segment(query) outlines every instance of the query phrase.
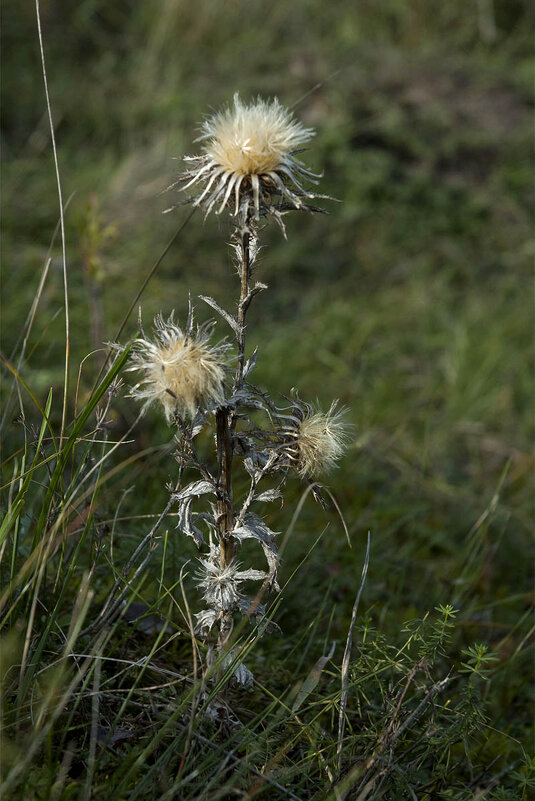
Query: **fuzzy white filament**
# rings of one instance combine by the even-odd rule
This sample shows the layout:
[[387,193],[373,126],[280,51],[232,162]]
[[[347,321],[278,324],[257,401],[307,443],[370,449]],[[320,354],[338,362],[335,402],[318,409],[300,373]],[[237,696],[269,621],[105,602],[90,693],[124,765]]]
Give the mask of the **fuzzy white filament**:
[[276,98],[271,102],[260,99],[248,105],[242,103],[236,93],[234,97],[234,107],[217,113],[203,123],[201,141],[205,141],[204,150],[209,157],[227,171],[243,175],[262,175],[281,168],[288,160],[292,153],[311,138],[314,133],[311,129],[303,128],[279,102]]
[[349,436],[349,425],[344,421],[345,409],[337,409],[337,402],[333,402],[327,413],[315,412],[309,408],[302,420],[298,425],[295,434],[296,469],[302,477],[316,477],[333,468],[346,449]]
[[134,340],[129,370],[137,370],[143,372],[143,378],[131,390],[132,396],[145,402],[145,407],[155,401],[162,405],[168,423],[177,415],[183,419],[194,417],[199,408],[222,401],[228,345],[222,341],[216,345],[209,345],[211,325],[200,326],[194,334],[188,336],[173,320],[172,314],[166,322],[159,314],[155,319],[155,341],[143,338]]
[[236,93],[232,106],[213,115],[202,124],[200,140],[205,155],[185,158],[192,165],[182,178],[187,181],[184,190],[199,182],[204,185],[203,192],[194,200],[194,205],[205,205],[207,215],[217,203],[217,213],[222,212],[233,195],[236,215],[243,199],[248,204],[251,198],[257,218],[262,207],[268,208],[270,194],[279,194],[292,208],[307,208],[303,198],[314,197],[301,186],[300,180],[305,179],[311,181],[315,176],[294,156],[314,134],[313,130],[303,126],[275,99],[268,101],[260,98],[249,104],[244,104]]

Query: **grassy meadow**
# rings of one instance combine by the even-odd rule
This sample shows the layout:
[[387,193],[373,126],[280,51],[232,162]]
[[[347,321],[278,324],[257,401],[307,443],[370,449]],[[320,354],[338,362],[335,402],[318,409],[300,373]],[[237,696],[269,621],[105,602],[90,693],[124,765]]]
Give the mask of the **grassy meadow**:
[[[533,399],[532,298],[532,13],[522,0],[304,2],[131,0],[40,3],[41,25],[63,200],[69,308],[69,372],[64,405],[66,335],[61,225],[34,3],[6,0],[3,10],[1,389],[0,658],[1,704],[0,797],[24,801],[251,799],[524,801],[534,797],[533,702]],[[206,295],[233,311],[240,288],[228,250],[229,216],[192,214],[188,205],[162,215],[180,196],[163,192],[192,152],[203,117],[227,104],[237,90],[244,99],[275,96],[317,134],[303,158],[322,177],[320,190],[338,200],[320,202],[330,214],[287,214],[287,242],[273,223],[266,224],[255,278],[269,285],[248,313],[247,352],[259,347],[253,382],[278,397],[292,389],[326,409],[338,397],[354,426],[347,454],[326,480],[347,525],[350,546],[334,504],[323,510],[300,480],[289,477],[283,500],[265,510],[281,546],[280,593],[263,600],[280,631],[262,636],[255,626],[235,626],[256,681],[249,690],[234,687],[228,666],[205,676],[206,645],[191,634],[191,615],[200,609],[195,545],[176,530],[176,511],[170,508],[153,537],[146,538],[166,507],[177,472],[173,431],[152,408],[139,419],[139,404],[129,397],[124,361],[106,362],[106,342],[126,343],[138,333],[138,305],[147,333],[156,312],[186,320],[190,292],[200,320],[215,316],[195,296]],[[339,735],[344,648],[352,630],[343,739]],[[101,616],[115,584],[122,614],[109,620]],[[236,469],[234,492],[245,492],[247,483]],[[213,437],[204,433],[198,447],[209,454]],[[369,532],[369,569],[361,585]]]

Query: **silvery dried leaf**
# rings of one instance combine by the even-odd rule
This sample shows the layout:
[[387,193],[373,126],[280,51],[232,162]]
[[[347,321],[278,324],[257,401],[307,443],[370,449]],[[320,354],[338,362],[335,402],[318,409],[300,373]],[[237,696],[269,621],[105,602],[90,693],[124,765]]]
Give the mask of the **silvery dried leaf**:
[[252,478],[259,479],[271,458],[271,452],[266,449],[260,450],[255,450],[253,449],[249,451],[248,456],[244,458],[244,466],[246,470]]
[[263,401],[253,392],[246,388],[242,388],[224,402],[224,406],[235,408],[239,406],[264,410],[265,408]]
[[203,532],[194,524],[191,509],[192,503],[194,498],[204,494],[214,493],[214,488],[212,484],[205,480],[199,480],[192,483],[179,492],[175,493],[174,497],[179,502],[177,529],[187,536],[191,536],[199,549],[204,543]]
[[215,491],[213,484],[205,480],[200,480],[193,482],[177,493],[174,496],[177,501],[187,500],[187,499],[209,493],[214,493]]
[[186,326],[186,336],[191,337],[193,333],[194,310],[193,301],[192,303],[191,292],[188,295],[188,314]]
[[264,571],[252,569],[248,569],[244,571],[238,571],[236,574],[236,578],[238,581],[253,580],[261,580],[267,577],[268,574]]
[[246,456],[243,461],[244,467],[248,474],[252,477],[254,477],[257,471],[254,460],[251,456]]
[[195,628],[195,632],[199,634],[203,637],[207,636],[217,620],[218,615],[216,611],[212,609],[207,609],[194,614],[196,619]]
[[232,437],[234,448],[235,453],[239,453],[243,456],[249,455],[255,444],[253,439],[245,433],[241,432],[234,432]]
[[200,519],[207,523],[207,525],[214,529],[216,528],[216,520],[214,514],[210,514],[205,512],[197,512],[192,514],[192,517],[196,519]]
[[191,424],[191,434],[192,438],[198,435],[203,428],[206,420],[206,414],[204,410],[199,410],[196,414]]
[[241,595],[241,584],[245,581],[264,581],[270,578],[269,574],[263,571],[253,569],[241,570],[238,562],[234,559],[225,566],[221,566],[220,550],[218,545],[212,544],[206,558],[199,558],[200,570],[197,574],[197,584],[202,593],[204,599],[210,607],[218,612],[229,612],[238,608]]
[[204,543],[204,538],[203,533],[193,522],[191,508],[194,496],[191,496],[179,502],[178,519],[176,528],[184,534],[193,538],[198,548],[200,548]]
[[277,572],[280,561],[280,557],[275,549],[264,542],[261,543],[269,568],[269,582],[272,589],[276,592],[280,592],[280,587],[277,580]]
[[257,495],[255,495],[254,499],[255,501],[270,502],[278,499],[283,497],[281,491],[277,489],[272,489],[261,492]]
[[245,616],[254,617],[262,617],[266,614],[266,609],[265,605],[259,604],[254,605],[254,602],[247,599],[241,599],[238,605],[238,609],[241,614]]
[[246,362],[244,367],[243,374],[243,378],[246,379],[252,371],[256,365],[258,353],[258,349],[256,347],[253,353]]
[[268,563],[269,569],[268,577],[271,585],[277,592],[280,589],[276,579],[277,569],[280,562],[280,558],[278,554],[275,539],[275,532],[268,528],[264,522],[258,515],[250,513],[246,515],[244,523],[232,531],[232,535],[239,541],[252,538],[260,541],[262,547]]
[[[239,661],[234,668],[233,677],[238,684],[244,687],[248,687],[252,686],[254,679],[252,672],[240,661]],[[236,658],[236,649],[230,650],[222,661],[222,667],[225,669],[232,665]]]
[[254,286],[250,289],[248,293],[244,299],[241,303],[242,307],[247,308],[255,296],[269,287],[267,285],[260,282],[256,282]]
[[[256,260],[260,247],[257,236],[253,234],[249,238],[249,248],[248,246],[249,264],[252,266]],[[241,241],[232,245],[236,255],[236,261],[238,269],[238,274],[241,274],[241,263],[243,258]]]
[[206,302],[210,306],[219,313],[222,318],[227,322],[237,336],[238,336],[240,332],[240,328],[237,322],[230,314],[220,307],[218,303],[212,298],[208,296],[199,295],[199,298]]
[[251,687],[254,682],[254,677],[252,673],[244,664],[240,662],[236,668],[233,675],[234,678],[238,684],[245,688]]
[[[261,248],[259,243],[259,239],[257,235],[255,235],[249,238],[249,255],[250,263],[254,263]],[[241,251],[240,249],[240,255]],[[240,258],[241,259],[241,254]]]
[[327,510],[329,508],[327,502],[323,496],[321,491],[323,487],[317,483],[313,483],[311,488],[314,499],[322,508],[323,510]]
[[240,541],[249,538],[254,538],[266,543],[275,547],[275,534],[264,522],[260,516],[250,513],[245,516],[245,520],[243,524],[232,531],[232,535]]

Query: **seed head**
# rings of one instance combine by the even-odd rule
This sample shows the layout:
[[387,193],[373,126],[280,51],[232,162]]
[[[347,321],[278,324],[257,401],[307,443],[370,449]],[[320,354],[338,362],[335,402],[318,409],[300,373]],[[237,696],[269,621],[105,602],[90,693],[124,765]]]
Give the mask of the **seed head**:
[[172,421],[176,414],[182,419],[193,418],[198,410],[212,403],[220,403],[224,396],[223,390],[229,345],[224,342],[213,345],[208,344],[213,323],[200,326],[194,334],[187,334],[174,322],[172,313],[166,322],[160,314],[155,319],[155,336],[153,341],[143,338],[135,340],[133,344],[129,370],[141,370],[144,376],[131,390],[130,395],[145,402],[145,407],[156,401],[162,405],[168,423]]
[[274,170],[278,170],[298,147],[311,138],[313,131],[305,128],[298,122],[292,119],[290,112],[283,108],[276,98],[271,102],[260,99],[250,105],[242,104],[237,93],[234,97],[234,107],[218,113],[204,122],[200,140],[206,143],[203,148],[208,156],[226,171],[244,176],[257,174],[262,175]]
[[286,428],[284,432],[289,442],[285,452],[290,462],[302,477],[314,478],[332,469],[342,455],[348,443],[350,426],[344,419],[346,413],[346,409],[338,409],[338,402],[334,401],[327,413],[316,411],[309,404],[299,403],[294,410],[296,422]]
[[[234,215],[242,206],[247,213],[252,204],[257,219],[261,211],[280,216],[280,210],[310,208],[304,200],[315,196],[302,187],[300,180],[305,179],[317,183],[313,179],[319,177],[307,169],[295,156],[315,133],[311,129],[303,127],[276,98],[270,101],[259,98],[249,104],[242,103],[236,92],[233,105],[207,119],[200,128],[203,155],[184,159],[192,165],[177,182],[186,181],[184,190],[198,183],[203,185],[203,190],[194,201],[194,205],[204,205],[207,215],[216,204],[219,215],[229,203],[234,203]],[[273,204],[273,195],[279,196],[281,204]]]

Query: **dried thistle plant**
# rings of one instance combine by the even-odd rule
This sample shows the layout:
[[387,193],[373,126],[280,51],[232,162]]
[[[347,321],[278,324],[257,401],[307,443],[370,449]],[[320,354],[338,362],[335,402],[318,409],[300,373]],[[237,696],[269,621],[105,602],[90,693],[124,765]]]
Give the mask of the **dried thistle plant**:
[[[336,465],[348,441],[348,427],[335,400],[326,414],[296,398],[286,406],[277,406],[272,399],[248,382],[257,360],[256,352],[246,361],[246,316],[253,298],[268,287],[253,280],[258,249],[259,217],[272,214],[283,229],[282,215],[291,210],[321,211],[307,202],[317,196],[303,188],[301,180],[314,181],[317,177],[295,157],[314,132],[304,127],[276,100],[243,104],[236,93],[233,106],[207,119],[201,127],[202,156],[186,157],[188,168],[170,188],[199,186],[201,192],[188,200],[210,212],[216,206],[218,214],[227,209],[234,222],[231,244],[241,285],[236,315],[223,310],[213,298],[200,296],[232,328],[236,352],[234,372],[230,377],[229,342],[210,343],[212,324],[193,330],[192,303],[185,332],[172,319],[156,318],[155,340],[140,338],[133,343],[130,369],[143,374],[130,393],[147,405],[156,400],[169,423],[176,427],[180,483],[172,489],[172,497],[178,508],[178,529],[193,539],[202,554],[196,578],[206,608],[196,614],[197,632],[209,640],[216,631],[218,650],[230,653],[230,639],[236,613],[261,618],[266,610],[259,602],[265,592],[276,590],[279,561],[275,534],[260,514],[263,505],[281,498],[284,481],[290,472],[311,482]],[[252,538],[264,550],[265,569],[244,569],[236,559],[242,543]],[[215,460],[199,456],[194,437],[214,420],[216,447]],[[249,490],[239,499],[233,491],[233,473],[239,460],[249,477]],[[253,604],[244,595],[247,582],[262,582]],[[249,682],[251,673],[239,664],[234,677]],[[183,486],[185,471],[196,470],[199,477]],[[250,409],[265,413],[251,419]],[[267,489],[260,487],[265,478],[271,478]],[[256,422],[260,416],[266,425]]]

